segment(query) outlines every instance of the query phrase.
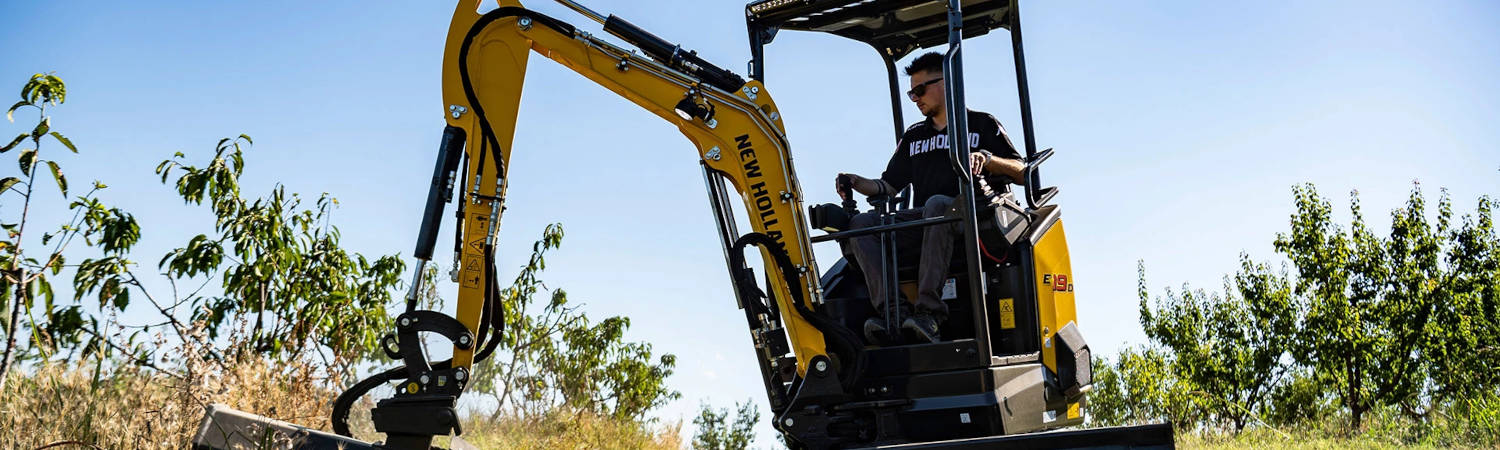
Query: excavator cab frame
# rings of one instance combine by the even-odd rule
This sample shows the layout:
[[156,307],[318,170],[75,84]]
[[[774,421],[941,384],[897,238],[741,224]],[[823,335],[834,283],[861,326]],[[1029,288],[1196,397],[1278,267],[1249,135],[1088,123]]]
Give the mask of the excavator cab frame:
[[[833,409],[846,412],[839,420],[855,423],[855,434],[817,436],[831,442],[856,441],[876,445],[1022,433],[1082,423],[1083,393],[1092,381],[1090,352],[1076,329],[1071,283],[1062,281],[1063,290],[1044,292],[1026,279],[1044,269],[1048,287],[1071,274],[1058,210],[1047,205],[1058,189],[1040,187],[1039,167],[1053,152],[1036,152],[1016,0],[759,0],[746,5],[746,23],[752,58],[748,66],[752,80],[766,80],[765,49],[781,30],[825,32],[868,44],[878,52],[887,71],[895,137],[898,141],[906,127],[902,117],[902,89],[895,62],[916,50],[946,45],[943,67],[949,122],[950,158],[959,186],[957,199],[962,273],[951,280],[964,294],[953,293],[954,319],[967,318],[963,334],[932,343],[865,348],[868,370],[855,383],[861,391]],[[1011,31],[1026,148],[1026,236],[1002,246],[1018,255],[1018,261],[1003,266],[982,261],[981,220],[974,185],[965,163],[970,151],[966,116],[962,40],[985,34],[998,28]],[[886,311],[860,311],[870,295],[847,287],[862,282],[846,260],[834,265],[823,277],[825,310],[840,312],[845,326],[853,328],[863,317],[884,315],[888,330],[900,321],[895,232],[954,222],[954,216],[898,223],[885,218],[878,227],[855,230],[824,229],[832,233],[812,238],[813,242],[841,241],[874,234],[880,236],[883,265],[858,270],[879,270],[887,284]],[[889,214],[900,199],[876,198],[877,212]],[[795,419],[796,411],[778,411],[773,403],[773,414]],[[818,221],[818,210],[809,212]]]
[[[1072,275],[1059,207],[1050,203],[1059,189],[1041,184],[1040,166],[1054,154],[1052,149],[1037,151],[1017,0],[756,0],[745,6],[750,55],[749,77],[766,83],[765,49],[781,31],[823,32],[865,43],[875,49],[886,68],[895,137],[898,142],[907,126],[902,117],[903,89],[895,62],[920,49],[945,47],[943,67],[951,161],[958,180],[957,215],[897,223],[888,215],[910,195],[870,199],[883,218],[876,227],[848,231],[818,223],[847,224],[847,219],[829,220],[823,213],[841,214],[835,205],[821,205],[809,211],[815,227],[830,233],[812,238],[813,243],[835,241],[846,244],[850,238],[879,235],[883,254],[879,266],[856,269],[881,271],[887,284],[884,311],[872,311],[862,277],[847,259],[834,264],[822,277],[824,309],[850,329],[868,317],[884,315],[887,330],[899,322],[899,263],[894,234],[959,221],[960,229],[959,258],[949,282],[958,292],[944,294],[955,314],[948,321],[967,318],[940,342],[906,345],[871,345],[863,350],[867,363],[847,401],[829,408],[845,414],[840,420],[863,425],[832,428],[825,441],[876,446],[1012,435],[975,444],[977,448],[1027,442],[1014,435],[1081,424],[1084,396],[1092,382],[1092,355],[1076,324]],[[1026,153],[1022,178],[1026,207],[1002,201],[981,207],[966,164],[970,148],[966,110],[963,41],[999,29],[1010,33]],[[1086,440],[1093,445],[1171,445],[1169,425],[1100,431]],[[788,421],[781,429],[791,437],[797,433]],[[797,412],[775,410],[777,417],[795,417]],[[853,214],[853,203],[845,201],[843,212]],[[1001,254],[999,260],[988,254],[990,245]],[[1004,239],[996,246],[990,238],[998,233]],[[997,216],[994,208],[1011,209]],[[1000,217],[1016,219],[1007,225]]]
[[[1035,162],[1026,181],[1028,203],[1033,209],[1045,205],[1057,192],[1055,187],[1040,187],[1039,165],[1051,155],[1049,148],[1038,155],[1034,134],[1018,0],[759,0],[746,5],[748,39],[752,57],[748,69],[751,78],[766,83],[764,50],[781,30],[823,32],[865,43],[877,51],[886,68],[895,136],[898,140],[907,126],[902,117],[902,90],[895,62],[915,51],[946,45],[949,53],[945,71],[960,74],[957,78],[945,77],[946,92],[961,101],[966,97],[962,71],[961,40],[985,35],[999,28],[1010,33],[1027,160]],[[950,104],[952,111],[961,109]]]

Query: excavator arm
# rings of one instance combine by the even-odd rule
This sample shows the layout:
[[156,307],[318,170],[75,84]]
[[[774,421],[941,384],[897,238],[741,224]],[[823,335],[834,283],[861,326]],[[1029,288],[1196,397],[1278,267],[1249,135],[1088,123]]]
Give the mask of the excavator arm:
[[[471,164],[465,177],[471,181],[462,232],[466,242],[493,242],[504,207],[507,173],[529,55],[533,52],[559,63],[671,123],[692,143],[705,170],[726,180],[742,198],[754,232],[767,236],[775,245],[761,248],[766,268],[779,268],[774,252],[783,252],[797,274],[796,278],[770,277],[770,284],[797,357],[797,371],[804,374],[812,358],[826,354],[823,334],[798,313],[791,299],[800,299],[804,307],[812,308],[820,294],[801,198],[779,112],[771,96],[758,81],[743,82],[735,76],[713,81],[616,46],[555,19],[524,9],[515,1],[501,1],[501,7],[483,14],[475,12],[478,2],[465,1],[455,10],[444,55],[443,94],[447,123],[468,138],[463,150],[470,161],[494,160],[495,164]],[[477,329],[485,279],[461,278],[457,317],[470,329]],[[462,262],[483,260],[483,245],[465,245],[460,258],[461,272],[485,275],[481,269]],[[605,29],[627,29],[638,33],[630,39],[643,37],[663,42],[612,16]],[[470,352],[460,349],[455,353],[454,366],[468,366]]]

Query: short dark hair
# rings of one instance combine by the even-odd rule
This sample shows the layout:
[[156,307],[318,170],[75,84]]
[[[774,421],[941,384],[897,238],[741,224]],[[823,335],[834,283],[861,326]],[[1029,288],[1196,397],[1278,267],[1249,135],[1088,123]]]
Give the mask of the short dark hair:
[[915,58],[905,69],[906,75],[910,76],[923,71],[931,71],[940,74],[943,72],[943,65],[944,59],[943,55],[935,51],[931,51],[923,54]]

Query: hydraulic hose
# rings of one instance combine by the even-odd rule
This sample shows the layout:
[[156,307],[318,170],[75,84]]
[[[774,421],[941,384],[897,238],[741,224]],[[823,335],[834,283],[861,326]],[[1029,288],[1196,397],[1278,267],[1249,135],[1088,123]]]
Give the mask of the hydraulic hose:
[[[382,371],[363,380],[341,393],[335,400],[331,417],[333,432],[346,437],[352,437],[348,424],[348,416],[353,404],[366,393],[388,382],[399,380],[405,373],[405,366],[401,366]],[[451,360],[439,363],[433,367],[450,364]]]
[[[472,83],[467,57],[472,44],[478,34],[495,21],[503,18],[524,16],[533,17],[536,22],[567,35],[572,35],[575,29],[572,25],[521,7],[507,6],[490,11],[481,16],[471,27],[465,36],[457,55],[460,77],[467,101],[475,114],[481,127],[484,142],[497,151],[501,148],[492,127],[485,116],[483,105],[479,102]],[[497,160],[497,165],[503,163]]]
[[[857,336],[845,326],[833,322],[825,316],[807,306],[802,291],[794,288],[788,288],[792,296],[791,302],[796,312],[815,328],[822,332],[841,361],[847,361],[840,368],[840,381],[847,391],[863,373],[866,365],[865,354]],[[773,239],[762,233],[748,233],[735,241],[729,252],[730,264],[734,267],[744,267],[743,249],[749,245],[756,245],[768,250],[789,286],[794,286],[800,282],[802,276],[782,246]]]

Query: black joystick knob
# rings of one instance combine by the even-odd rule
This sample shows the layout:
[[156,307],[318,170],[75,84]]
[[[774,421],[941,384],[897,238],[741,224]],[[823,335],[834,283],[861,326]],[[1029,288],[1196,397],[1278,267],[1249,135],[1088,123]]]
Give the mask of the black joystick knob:
[[842,206],[846,213],[852,216],[858,213],[857,205],[853,197],[853,181],[852,177],[846,174],[837,175],[836,182],[836,187],[842,199]]

